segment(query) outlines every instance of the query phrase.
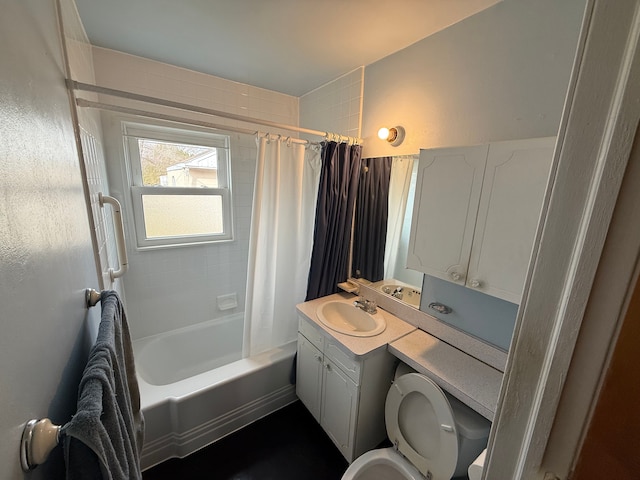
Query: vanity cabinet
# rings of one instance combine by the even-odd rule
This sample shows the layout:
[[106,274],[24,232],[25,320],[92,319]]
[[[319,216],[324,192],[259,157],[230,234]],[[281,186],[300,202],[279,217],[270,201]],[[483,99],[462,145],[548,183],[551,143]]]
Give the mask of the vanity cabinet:
[[362,358],[349,356],[336,340],[327,335],[307,319],[300,317],[299,325],[297,357],[296,392],[299,398],[319,423],[349,463],[363,453],[374,448],[387,437],[384,421],[384,406],[387,392],[391,384],[396,360],[385,348],[381,348]]
[[494,143],[478,146],[421,150],[407,263],[409,268],[477,290],[514,303],[519,303],[548,179],[556,137],[549,137]]

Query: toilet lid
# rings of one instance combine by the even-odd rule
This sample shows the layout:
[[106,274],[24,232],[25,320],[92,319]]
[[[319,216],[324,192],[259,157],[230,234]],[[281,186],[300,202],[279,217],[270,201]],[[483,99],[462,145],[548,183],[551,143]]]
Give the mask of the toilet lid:
[[389,438],[397,447],[398,451],[408,459],[428,480],[450,480],[455,471],[458,457],[458,444],[456,428],[450,404],[442,391],[433,381],[422,375],[415,373],[411,373],[397,378],[388,392],[385,407],[385,419]]

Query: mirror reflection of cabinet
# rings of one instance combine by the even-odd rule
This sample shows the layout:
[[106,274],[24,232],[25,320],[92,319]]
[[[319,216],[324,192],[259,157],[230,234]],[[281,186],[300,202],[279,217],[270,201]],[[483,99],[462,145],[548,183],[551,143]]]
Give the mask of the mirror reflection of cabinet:
[[519,303],[541,209],[552,159],[555,137],[493,143],[479,146],[425,150],[421,152],[407,264],[409,268],[477,290],[514,303]]

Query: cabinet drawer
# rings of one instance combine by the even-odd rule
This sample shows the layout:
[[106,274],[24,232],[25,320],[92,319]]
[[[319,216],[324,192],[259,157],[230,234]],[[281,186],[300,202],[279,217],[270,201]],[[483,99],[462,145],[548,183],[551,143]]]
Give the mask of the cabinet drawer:
[[352,380],[358,385],[360,382],[360,362],[350,358],[340,349],[338,347],[335,341],[327,338],[324,350],[325,355],[332,361]]
[[316,328],[307,320],[299,316],[299,326],[298,331],[305,337],[318,349],[322,352],[324,351],[324,347],[325,339],[323,333]]

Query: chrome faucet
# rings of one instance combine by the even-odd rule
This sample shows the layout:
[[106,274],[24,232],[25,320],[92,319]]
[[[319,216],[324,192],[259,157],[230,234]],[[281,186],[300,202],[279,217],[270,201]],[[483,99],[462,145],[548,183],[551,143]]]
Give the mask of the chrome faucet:
[[397,287],[391,295],[392,296],[401,300],[403,299],[403,287]]
[[354,306],[361,309],[365,312],[373,315],[373,314],[377,313],[377,309],[375,301],[364,299],[366,298],[359,298],[354,301]]

